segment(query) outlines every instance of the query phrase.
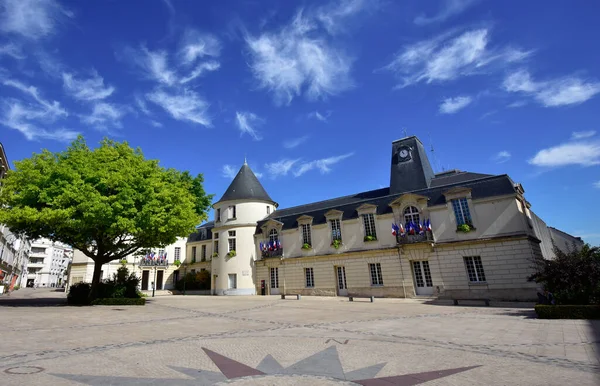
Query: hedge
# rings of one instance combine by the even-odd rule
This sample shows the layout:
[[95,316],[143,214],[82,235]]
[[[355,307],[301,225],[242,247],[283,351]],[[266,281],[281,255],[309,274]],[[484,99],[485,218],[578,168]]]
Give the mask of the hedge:
[[600,319],[600,305],[536,305],[535,310],[539,319]]
[[112,306],[117,305],[145,305],[146,299],[144,298],[100,298],[92,301],[91,305],[108,305]]

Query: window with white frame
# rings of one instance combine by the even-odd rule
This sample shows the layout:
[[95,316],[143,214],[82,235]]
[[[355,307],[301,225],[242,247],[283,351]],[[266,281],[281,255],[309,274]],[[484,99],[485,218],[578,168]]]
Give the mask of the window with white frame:
[[484,270],[482,265],[481,256],[471,256],[469,257],[464,257],[465,266],[468,274],[469,281],[475,283],[482,282],[486,281]]
[[413,206],[408,206],[410,207],[405,208],[404,213],[405,224],[410,223],[411,221],[415,224],[419,224],[420,218],[419,212],[417,208]]
[[174,260],[180,260],[181,252],[181,248],[179,247],[175,247],[174,252]]
[[202,245],[201,248],[201,261],[205,261],[206,259],[206,255],[207,247],[206,245]]
[[302,236],[303,244],[305,244],[312,245],[311,238],[311,225],[309,224],[301,224]]
[[267,215],[271,214],[270,213],[270,208],[271,210],[270,206],[267,205],[266,207]]
[[234,205],[228,207],[228,218],[231,219],[235,219],[236,217],[236,206]]
[[336,240],[342,241],[341,227],[341,224],[339,219],[331,219],[330,221],[332,240],[332,242]]
[[220,222],[221,220],[221,209],[219,208],[217,208],[215,218],[216,222]]
[[363,219],[365,235],[365,237],[370,236],[377,238],[376,232],[374,216],[372,213],[368,213],[370,214],[364,214],[362,215]]
[[163,256],[165,252],[165,250],[163,249],[159,249],[158,252],[158,256]]
[[310,288],[314,287],[314,274],[312,266],[311,268],[305,268],[306,286],[306,287]]
[[464,225],[462,224],[472,225],[472,220],[469,208],[467,198],[458,198],[460,199],[455,199],[451,201],[454,212],[456,217],[457,225]]
[[236,249],[236,239],[234,238],[229,238],[228,241],[229,252],[237,250]]
[[214,242],[214,253],[219,254],[219,241],[217,240],[215,241]]
[[192,249],[192,263],[196,262],[196,259],[197,247],[193,246]]
[[232,231],[228,231],[229,238],[230,237],[235,237],[236,235],[236,231],[234,230]]
[[379,263],[371,263],[373,264],[369,264],[369,268],[371,280],[371,285],[374,286],[382,286],[383,284],[383,279],[382,275],[381,264]]
[[274,243],[278,241],[278,233],[276,229],[271,229],[269,233],[269,243]]

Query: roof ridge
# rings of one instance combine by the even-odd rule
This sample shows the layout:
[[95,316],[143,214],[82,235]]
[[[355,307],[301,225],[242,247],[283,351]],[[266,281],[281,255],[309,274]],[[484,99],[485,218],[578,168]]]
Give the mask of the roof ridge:
[[[384,187],[386,188],[380,188],[366,191],[348,195],[336,197],[329,199],[317,201],[305,204],[298,205],[282,209],[280,210],[288,210],[304,206],[309,205],[317,204],[340,199],[353,197],[358,195],[361,194],[378,191],[379,190],[389,189],[389,187]],[[276,213],[278,211],[276,211],[272,213]]]

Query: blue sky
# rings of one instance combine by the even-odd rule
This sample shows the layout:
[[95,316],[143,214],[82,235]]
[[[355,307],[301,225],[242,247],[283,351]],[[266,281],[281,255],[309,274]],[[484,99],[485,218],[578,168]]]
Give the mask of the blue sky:
[[0,0],[0,136],[10,161],[22,159],[44,148],[59,152],[80,132],[93,145],[106,136],[141,147],[148,158],[159,158],[162,165],[204,174],[207,191],[220,197],[246,157],[271,196],[285,207],[388,186],[391,142],[409,133],[436,150],[430,158],[435,170],[458,169],[491,174],[506,173],[523,185],[533,210],[550,225],[581,236],[593,244],[600,244],[599,206],[600,186],[600,131],[597,114],[600,108],[600,52],[591,44],[590,36],[600,36],[598,2],[497,1],[481,0],[408,1],[374,0],[298,1],[200,1],[154,0],[108,1]]

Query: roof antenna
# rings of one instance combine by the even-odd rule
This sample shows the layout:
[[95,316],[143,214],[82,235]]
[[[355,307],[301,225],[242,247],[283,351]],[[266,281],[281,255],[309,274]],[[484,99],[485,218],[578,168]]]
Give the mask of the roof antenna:
[[247,160],[246,155],[245,153],[244,161],[244,165],[247,165]]
[[434,149],[431,133],[429,132],[430,151],[431,153],[434,165],[438,172],[439,172],[441,168],[443,172],[444,171],[443,168],[440,167],[440,163],[436,156]]
[[408,137],[407,133],[407,129],[405,128],[403,128],[404,137]]

